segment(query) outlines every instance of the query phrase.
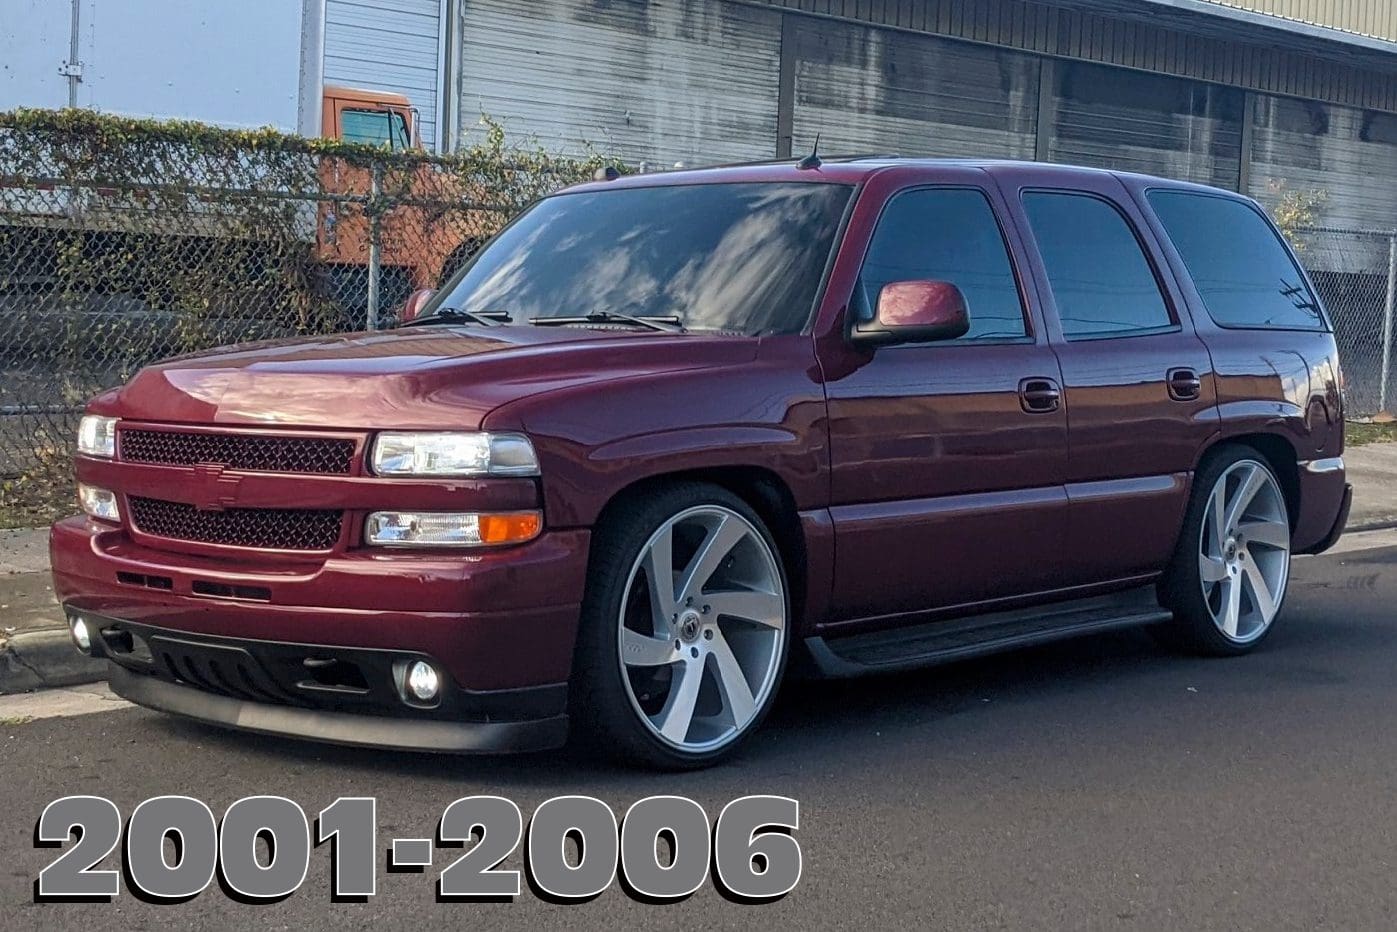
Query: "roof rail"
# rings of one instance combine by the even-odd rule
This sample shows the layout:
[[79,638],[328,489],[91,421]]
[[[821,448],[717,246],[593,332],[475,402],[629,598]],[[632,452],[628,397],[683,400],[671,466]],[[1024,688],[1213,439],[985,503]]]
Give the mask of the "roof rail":
[[[686,166],[682,169],[661,169],[663,171],[750,167],[769,165],[794,164],[804,156],[800,156],[721,163]],[[866,152],[828,155],[821,154],[820,158],[823,163],[897,158],[902,157],[895,153]]]

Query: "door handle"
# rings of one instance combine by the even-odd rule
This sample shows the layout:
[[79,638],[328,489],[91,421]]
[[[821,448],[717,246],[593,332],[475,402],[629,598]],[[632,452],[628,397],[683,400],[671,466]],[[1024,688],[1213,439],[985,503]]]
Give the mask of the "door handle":
[[1025,378],[1019,384],[1019,395],[1022,409],[1027,413],[1049,413],[1059,409],[1061,402],[1061,391],[1056,381],[1048,378]]
[[1176,368],[1168,371],[1167,380],[1169,396],[1175,401],[1188,401],[1197,400],[1202,394],[1202,382],[1197,372],[1189,368]]

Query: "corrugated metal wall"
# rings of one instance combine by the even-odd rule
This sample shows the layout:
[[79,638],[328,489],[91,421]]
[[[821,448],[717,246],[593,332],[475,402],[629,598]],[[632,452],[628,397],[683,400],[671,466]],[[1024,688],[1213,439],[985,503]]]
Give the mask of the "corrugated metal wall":
[[1110,64],[1256,90],[1397,112],[1397,70],[1378,72],[1269,45],[1241,43],[1087,11],[1043,5],[1020,0],[748,0],[761,5],[965,39],[1056,56]]
[[[1317,212],[1323,226],[1352,230],[1390,230],[1397,226],[1397,116],[1290,99],[1258,95],[1255,105],[1248,193],[1264,202],[1274,202],[1283,190],[1323,192],[1324,201]],[[1320,258],[1325,267],[1351,260],[1357,268],[1376,264],[1372,257],[1332,255]],[[1383,249],[1382,259],[1385,264],[1386,243],[1367,243],[1367,247]]]
[[1262,13],[1397,42],[1397,4],[1389,0],[1203,0],[1207,2]]
[[441,0],[326,0],[324,80],[328,84],[405,94],[419,111],[421,136],[428,149],[435,145],[437,117],[441,89],[438,80]]
[[793,145],[797,151],[807,151],[816,133],[821,133],[821,148],[828,152],[880,151],[931,156],[1033,158],[1036,144],[1039,64],[1030,56],[1006,50],[989,49],[922,36],[800,17],[794,32]]
[[1046,158],[1050,161],[1088,165],[1159,175],[1235,189],[1240,182],[1244,91],[1180,79],[1126,71],[1090,64],[1061,62],[1055,65],[1049,107]]
[[777,118],[781,17],[776,11],[708,0],[542,0],[524,5],[513,0],[465,0],[461,3],[460,118],[462,131],[472,133],[481,113],[501,120],[516,139],[532,138],[550,151],[583,152],[588,142],[600,150],[624,154],[625,160],[665,166],[770,157]]

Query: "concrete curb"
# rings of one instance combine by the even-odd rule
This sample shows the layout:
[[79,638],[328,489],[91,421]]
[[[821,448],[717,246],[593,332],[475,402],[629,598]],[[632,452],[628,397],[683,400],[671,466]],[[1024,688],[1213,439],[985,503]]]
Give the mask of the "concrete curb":
[[34,690],[96,682],[106,678],[106,661],[83,656],[75,648],[65,627],[20,633],[13,636],[0,648],[0,694],[20,693]]

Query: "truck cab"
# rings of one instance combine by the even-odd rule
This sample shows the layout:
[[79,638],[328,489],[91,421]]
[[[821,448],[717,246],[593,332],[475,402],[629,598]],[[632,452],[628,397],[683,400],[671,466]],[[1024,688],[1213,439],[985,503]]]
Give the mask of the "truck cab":
[[323,99],[322,134],[325,138],[348,142],[387,147],[394,150],[421,148],[415,109],[405,95],[337,86],[325,86]]

